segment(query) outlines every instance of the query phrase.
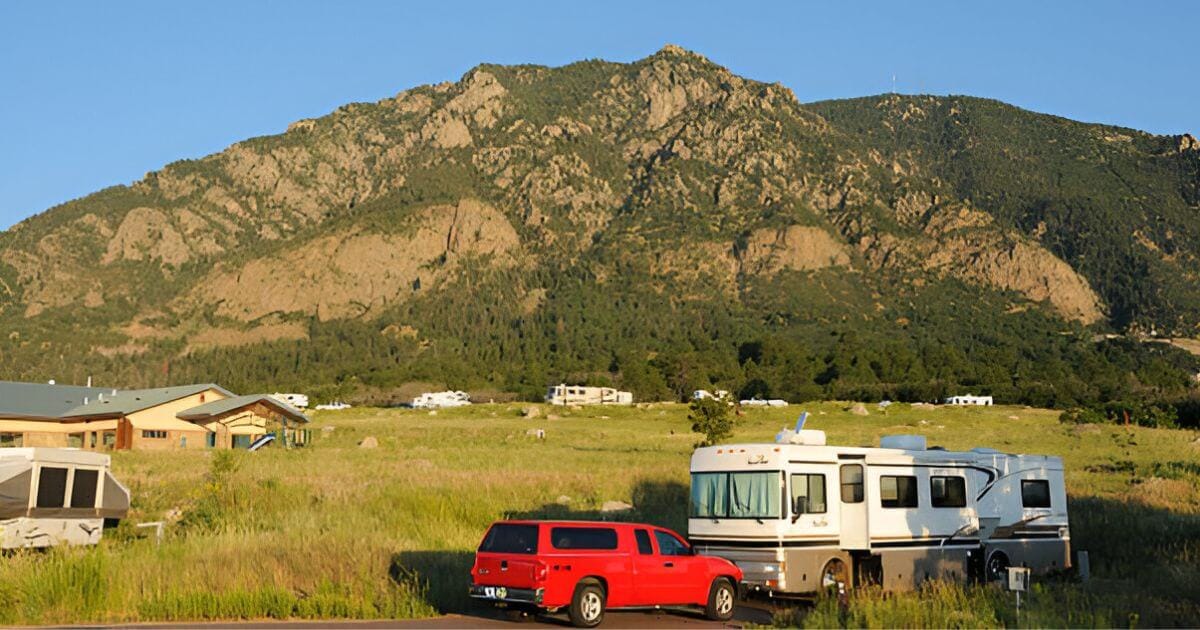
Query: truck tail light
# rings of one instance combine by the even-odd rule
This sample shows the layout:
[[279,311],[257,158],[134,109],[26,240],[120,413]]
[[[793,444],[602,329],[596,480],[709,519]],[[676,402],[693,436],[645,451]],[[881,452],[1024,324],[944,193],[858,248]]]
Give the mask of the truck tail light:
[[534,580],[538,582],[545,581],[548,577],[548,566],[541,561],[537,561],[534,568]]

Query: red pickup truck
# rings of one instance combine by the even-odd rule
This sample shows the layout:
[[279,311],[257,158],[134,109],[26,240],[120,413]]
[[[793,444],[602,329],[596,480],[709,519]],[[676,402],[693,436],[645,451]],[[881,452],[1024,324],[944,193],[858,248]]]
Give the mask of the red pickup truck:
[[670,530],[645,524],[569,521],[500,521],[492,525],[478,548],[473,569],[470,596],[520,610],[552,613],[566,607],[571,622],[578,627],[594,627],[602,621],[606,609],[666,606],[699,606],[710,619],[725,621],[732,617],[743,572],[733,564],[720,558],[697,555],[683,539]]

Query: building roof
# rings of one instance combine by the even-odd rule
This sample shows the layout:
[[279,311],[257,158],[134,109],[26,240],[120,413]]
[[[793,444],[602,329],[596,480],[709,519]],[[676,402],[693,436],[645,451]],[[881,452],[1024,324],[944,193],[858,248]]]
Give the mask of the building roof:
[[110,390],[89,400],[61,416],[67,418],[91,416],[126,415],[163,404],[212,389],[230,397],[234,397],[233,393],[213,383],[204,383],[160,388],[129,390]]
[[267,394],[250,394],[213,401],[181,411],[177,415],[180,419],[191,420],[201,420],[221,415],[241,408],[260,403],[273,408],[283,415],[293,420],[304,422],[309,422],[309,418],[303,413],[294,407]]
[[41,420],[57,420],[90,417],[113,417],[129,414],[212,389],[232,398],[234,394],[215,384],[210,383],[135,390],[51,384],[0,381],[0,417],[11,417]]
[[111,388],[103,388],[37,383],[0,381],[0,416],[39,419],[56,419],[102,394],[111,394],[117,391]]

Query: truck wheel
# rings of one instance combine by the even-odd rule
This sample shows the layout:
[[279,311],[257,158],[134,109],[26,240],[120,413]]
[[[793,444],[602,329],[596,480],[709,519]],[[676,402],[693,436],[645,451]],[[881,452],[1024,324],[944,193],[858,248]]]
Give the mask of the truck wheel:
[[705,609],[705,614],[708,619],[716,621],[729,621],[733,616],[736,603],[736,590],[732,583],[726,578],[717,578],[712,584]]
[[568,610],[568,615],[571,622],[575,627],[590,628],[595,627],[601,623],[604,615],[605,601],[605,593],[599,584],[592,580],[588,580],[577,585]]
[[985,573],[985,577],[987,581],[1003,581],[1007,579],[1007,570],[1010,565],[1008,557],[1004,552],[998,551],[994,551],[989,557],[986,564]]

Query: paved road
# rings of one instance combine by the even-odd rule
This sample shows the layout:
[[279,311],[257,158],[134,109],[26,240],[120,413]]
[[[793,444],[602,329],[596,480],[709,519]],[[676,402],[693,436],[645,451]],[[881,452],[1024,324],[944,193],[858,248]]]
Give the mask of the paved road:
[[[345,630],[434,629],[449,629],[466,628],[523,630],[527,628],[558,628],[571,627],[564,614],[520,621],[511,621],[490,612],[468,615],[453,614],[429,619],[370,621],[260,621],[196,623],[97,625],[65,626],[73,629],[94,628],[98,630],[130,629],[135,630],[179,630],[183,628],[201,628],[205,630],[245,630],[250,629],[273,630],[303,630],[325,628]],[[748,623],[769,625],[772,613],[765,609],[750,607],[739,607],[734,620],[727,624],[709,621],[694,611],[613,611],[607,613],[601,628],[623,629],[634,628],[739,628]]]

